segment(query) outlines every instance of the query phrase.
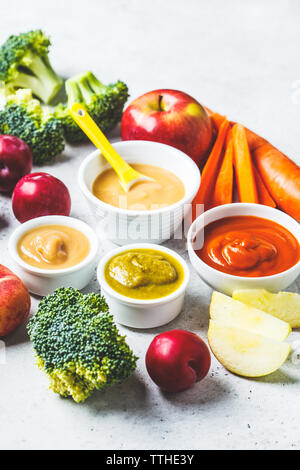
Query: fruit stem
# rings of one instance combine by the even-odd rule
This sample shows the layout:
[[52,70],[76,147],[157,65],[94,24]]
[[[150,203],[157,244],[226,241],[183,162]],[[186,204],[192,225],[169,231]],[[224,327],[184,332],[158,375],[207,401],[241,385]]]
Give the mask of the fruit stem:
[[164,110],[162,106],[162,104],[163,96],[161,95],[159,95],[158,99],[158,103],[159,111],[163,111]]

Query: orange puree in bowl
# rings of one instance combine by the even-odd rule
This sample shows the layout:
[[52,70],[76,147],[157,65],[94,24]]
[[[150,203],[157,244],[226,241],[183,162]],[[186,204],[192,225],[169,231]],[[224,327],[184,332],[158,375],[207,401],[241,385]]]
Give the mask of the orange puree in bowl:
[[144,211],[158,209],[169,206],[177,202],[183,198],[185,194],[185,190],[183,182],[174,174],[170,171],[159,167],[146,164],[131,164],[132,167],[141,173],[152,178],[154,181],[145,181],[137,183],[126,193],[121,186],[117,175],[113,169],[109,169],[98,175],[93,185],[92,191],[95,196],[102,201],[113,206],[130,210],[140,210]]
[[30,265],[38,268],[51,270],[68,268],[77,265],[87,257],[90,251],[90,243],[87,237],[80,231],[69,226],[59,225],[46,225],[33,228],[24,234],[20,239],[17,247],[18,253],[23,261]]
[[204,229],[204,244],[202,248],[196,252],[200,259],[210,266],[220,271],[233,275],[251,277],[258,277],[272,275],[285,271],[295,265],[300,260],[300,246],[297,240],[287,229],[273,221],[253,216],[235,216],[221,219],[207,225]]

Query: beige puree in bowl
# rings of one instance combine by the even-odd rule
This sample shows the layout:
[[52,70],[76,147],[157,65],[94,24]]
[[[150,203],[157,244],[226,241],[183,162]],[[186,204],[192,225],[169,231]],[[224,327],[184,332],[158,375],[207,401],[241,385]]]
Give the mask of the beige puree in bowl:
[[140,210],[145,211],[158,209],[169,206],[177,202],[183,198],[185,194],[185,188],[183,182],[172,172],[163,168],[147,164],[131,164],[132,167],[141,173],[152,178],[154,181],[145,181],[137,183],[126,193],[121,186],[117,175],[113,169],[109,169],[99,174],[94,183],[92,191],[95,196],[102,201],[113,206],[129,210]]
[[80,231],[69,226],[59,225],[45,225],[33,228],[24,234],[19,240],[17,248],[19,255],[23,261],[32,266],[43,269],[65,269],[77,265],[87,257],[90,251],[90,243],[87,237]]

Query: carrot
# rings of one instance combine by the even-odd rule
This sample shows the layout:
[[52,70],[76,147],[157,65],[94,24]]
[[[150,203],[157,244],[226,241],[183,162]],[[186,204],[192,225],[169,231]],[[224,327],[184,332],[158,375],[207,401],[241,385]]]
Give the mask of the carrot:
[[[273,200],[276,202],[277,206],[300,222],[300,167],[279,150],[263,138],[245,127],[248,144],[255,164],[265,186]],[[208,108],[205,108],[213,121],[213,117],[214,113]]]
[[[212,193],[217,176],[217,172],[219,168],[221,162],[222,156],[222,152],[227,132],[230,125],[229,121],[225,118],[222,123],[219,130],[216,140],[206,163],[203,170],[202,174],[200,187],[198,192],[193,202],[194,210],[198,204],[208,205]],[[193,219],[195,214],[193,210]]]
[[279,208],[286,212],[300,222],[300,167],[267,141],[258,136],[258,139],[253,139],[252,148],[253,146],[252,154],[257,168],[267,189]]
[[216,206],[233,202],[232,201],[233,183],[233,148],[232,135],[231,130],[229,130],[226,141],[227,141],[225,154],[223,160],[216,182],[214,192],[212,205]]
[[257,134],[247,128],[245,128],[246,135],[248,144],[250,151],[250,152],[263,143],[267,142],[266,140]]
[[276,207],[276,204],[270,195],[266,187],[265,186],[263,181],[260,175],[255,166],[254,167],[254,171],[257,189],[258,195],[259,203],[272,207]]
[[214,129],[217,131],[218,131],[222,123],[226,117],[218,113],[213,111],[207,107],[204,107],[212,121]]
[[236,177],[240,202],[259,203],[254,172],[250,153],[247,141],[245,129],[241,124],[235,124],[232,129],[233,144],[234,152],[234,165],[236,173]]

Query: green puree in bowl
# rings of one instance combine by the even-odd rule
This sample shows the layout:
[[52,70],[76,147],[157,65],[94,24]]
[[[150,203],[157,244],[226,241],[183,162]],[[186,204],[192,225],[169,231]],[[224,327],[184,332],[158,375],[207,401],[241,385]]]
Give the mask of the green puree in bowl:
[[167,253],[161,251],[149,249],[132,249],[117,255],[110,259],[106,264],[104,273],[106,281],[110,287],[120,294],[127,297],[146,300],[157,299],[168,295],[177,290],[184,280],[184,270],[180,262]]

